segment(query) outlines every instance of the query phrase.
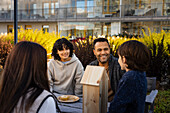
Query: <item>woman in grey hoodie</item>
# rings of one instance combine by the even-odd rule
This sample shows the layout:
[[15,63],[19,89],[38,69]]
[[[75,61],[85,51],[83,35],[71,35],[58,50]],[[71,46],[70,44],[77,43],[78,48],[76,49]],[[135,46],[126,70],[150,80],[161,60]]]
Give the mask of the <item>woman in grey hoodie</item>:
[[50,90],[54,92],[55,95],[55,93],[64,94],[73,94],[78,95],[82,93],[82,86],[80,83],[82,77],[84,72],[84,68],[82,64],[73,52],[73,46],[71,42],[64,38],[60,39],[58,39],[54,44],[52,51],[52,56],[55,58],[51,60],[50,61],[48,64],[48,73],[50,84]]

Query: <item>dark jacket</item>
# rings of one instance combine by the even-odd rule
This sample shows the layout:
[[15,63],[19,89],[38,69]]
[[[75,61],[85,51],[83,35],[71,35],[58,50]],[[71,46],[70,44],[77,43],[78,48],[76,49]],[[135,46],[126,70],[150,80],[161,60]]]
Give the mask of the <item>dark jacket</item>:
[[[118,62],[118,59],[114,57],[112,57],[114,56],[110,54],[109,63],[109,76],[111,87],[113,91],[113,93],[114,95],[117,90],[117,88],[119,81],[121,78],[124,72],[125,71],[122,71]],[[93,65],[98,66],[99,64],[98,60],[96,58],[96,60],[90,63],[89,65]]]
[[122,77],[119,83],[118,90],[115,95],[115,96],[110,105],[109,112],[110,113],[144,113],[145,104],[145,100],[147,91],[147,85],[146,76],[145,72],[133,71],[133,70],[125,73]]

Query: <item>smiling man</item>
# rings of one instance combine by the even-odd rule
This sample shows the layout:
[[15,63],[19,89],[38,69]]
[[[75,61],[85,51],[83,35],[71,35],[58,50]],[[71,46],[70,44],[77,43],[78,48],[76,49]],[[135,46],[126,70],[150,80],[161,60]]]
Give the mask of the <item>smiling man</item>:
[[110,53],[110,46],[108,40],[104,38],[99,38],[95,39],[93,43],[94,49],[93,48],[94,55],[95,55],[97,59],[89,64],[89,65],[93,65],[105,67],[109,79],[108,84],[108,101],[110,102],[112,100],[115,93],[116,92],[119,81],[121,78],[124,72],[122,71],[118,62],[118,59],[114,57]]

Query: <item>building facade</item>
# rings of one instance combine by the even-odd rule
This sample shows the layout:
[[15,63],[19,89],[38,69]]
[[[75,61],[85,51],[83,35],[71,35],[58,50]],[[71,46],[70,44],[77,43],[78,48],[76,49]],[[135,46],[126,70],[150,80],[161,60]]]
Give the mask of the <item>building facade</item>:
[[[77,37],[85,37],[91,35],[95,35],[96,36],[101,35],[105,35],[109,36],[116,35],[120,34],[124,32],[127,32],[131,34],[138,34],[138,35],[142,34],[142,30],[147,32],[149,27],[152,31],[159,32],[162,30],[170,31],[170,0],[18,0],[18,28],[22,27],[25,29],[39,29],[39,30],[43,29],[44,31],[60,33],[61,36],[67,36],[69,35]],[[1,0],[0,5],[0,33],[7,33],[12,32],[14,19],[14,0]]]

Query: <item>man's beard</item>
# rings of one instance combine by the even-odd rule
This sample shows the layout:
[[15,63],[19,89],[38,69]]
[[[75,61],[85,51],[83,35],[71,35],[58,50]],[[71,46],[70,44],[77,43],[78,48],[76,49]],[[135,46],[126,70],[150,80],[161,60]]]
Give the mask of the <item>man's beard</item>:
[[109,55],[108,54],[104,56],[108,57],[107,58],[107,60],[103,61],[100,60],[100,58],[103,56],[99,56],[99,62],[102,64],[103,64],[107,63],[109,59]]
[[107,63],[108,59],[107,61],[103,61],[103,62],[100,61],[101,64],[103,64]]

